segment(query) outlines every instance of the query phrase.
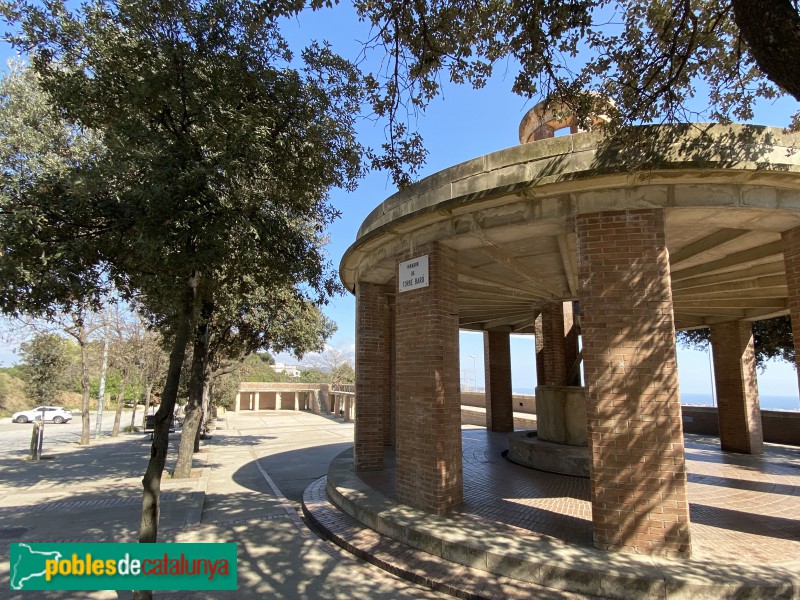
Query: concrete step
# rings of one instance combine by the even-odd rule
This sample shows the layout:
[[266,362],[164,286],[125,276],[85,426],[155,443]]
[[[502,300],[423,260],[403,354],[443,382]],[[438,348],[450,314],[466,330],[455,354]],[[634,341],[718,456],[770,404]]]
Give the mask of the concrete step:
[[332,461],[328,470],[327,495],[337,508],[371,529],[420,551],[426,551],[448,561],[497,576],[517,580],[524,586],[536,585],[581,594],[594,594],[600,597],[637,600],[742,598],[771,600],[778,599],[800,599],[800,562],[796,561],[775,565],[715,562],[711,560],[683,560],[633,554],[606,552],[565,542],[545,535],[517,536],[493,526],[492,522],[456,513],[440,517],[402,504],[371,487],[353,472],[352,451],[346,451]]
[[303,498],[303,513],[319,533],[350,553],[388,572],[412,582],[466,600],[489,600],[515,598],[534,598],[548,600],[584,600],[596,597],[565,592],[495,575],[451,562],[434,555],[418,550],[373,531],[337,508],[329,500],[326,492],[327,476],[314,481],[305,491]]

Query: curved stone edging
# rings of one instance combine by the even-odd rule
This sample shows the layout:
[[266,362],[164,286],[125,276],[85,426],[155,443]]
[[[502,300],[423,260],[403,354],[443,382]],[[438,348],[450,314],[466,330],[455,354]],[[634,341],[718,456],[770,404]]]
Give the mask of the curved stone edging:
[[590,477],[590,458],[588,448],[584,446],[571,446],[544,441],[530,435],[530,431],[522,431],[509,434],[508,441],[509,448],[505,457],[512,462],[528,468],[571,476],[586,478]]
[[351,449],[334,458],[329,467],[327,493],[332,502],[343,511],[376,531],[415,548],[457,563],[499,575],[567,591],[618,598],[761,598],[765,599],[800,598],[800,560],[778,566],[722,564],[704,560],[676,560],[628,554],[610,553],[570,545],[548,537],[518,537],[490,530],[472,528],[457,515],[439,517],[394,501],[366,484],[353,472]]

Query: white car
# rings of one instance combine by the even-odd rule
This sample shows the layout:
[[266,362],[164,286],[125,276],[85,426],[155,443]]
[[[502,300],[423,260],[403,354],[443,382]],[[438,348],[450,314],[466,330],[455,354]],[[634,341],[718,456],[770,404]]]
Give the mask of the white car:
[[30,410],[17,412],[12,415],[12,421],[15,423],[27,423],[41,418],[44,410],[44,418],[46,422],[52,422],[58,424],[66,423],[72,419],[72,414],[70,410],[60,406],[40,406]]

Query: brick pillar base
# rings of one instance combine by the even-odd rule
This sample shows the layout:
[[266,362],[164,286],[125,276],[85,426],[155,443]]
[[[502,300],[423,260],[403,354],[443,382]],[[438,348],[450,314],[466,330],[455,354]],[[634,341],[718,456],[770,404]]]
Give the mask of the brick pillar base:
[[721,445],[722,450],[750,454],[763,454],[763,438],[759,403],[752,329],[750,322],[731,321],[710,326]]
[[510,334],[505,332],[485,331],[484,336],[485,385],[486,407],[486,426],[488,430],[498,432],[514,432],[513,413],[512,382],[510,348]]
[[439,514],[460,504],[463,497],[459,374],[457,276],[455,254],[447,248],[435,243],[420,247],[413,253],[400,257],[400,262],[427,255],[429,263],[428,286],[402,292],[398,290],[395,307],[396,329],[396,384],[397,388],[396,421],[397,493],[401,502]]
[[354,441],[354,467],[356,471],[382,470],[384,465],[383,456],[386,433],[389,427],[386,405],[391,398],[392,362],[392,321],[388,298],[394,287],[364,282],[358,282],[356,292],[357,311],[356,332],[356,391],[358,403],[355,420]]
[[800,227],[796,227],[782,234],[785,271],[788,289],[788,303],[790,311],[794,346],[796,355],[798,380],[800,385]]
[[689,557],[690,538],[683,437],[677,375],[675,340],[669,266],[663,210],[650,209],[583,214],[576,218],[578,261],[589,442],[591,461],[591,491],[594,544],[601,549]]

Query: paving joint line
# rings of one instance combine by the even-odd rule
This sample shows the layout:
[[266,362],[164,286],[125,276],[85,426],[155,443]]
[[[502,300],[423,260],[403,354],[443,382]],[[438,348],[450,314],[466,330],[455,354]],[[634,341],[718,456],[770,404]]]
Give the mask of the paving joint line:
[[279,503],[289,516],[300,533],[305,537],[312,535],[299,516],[298,512],[285,496],[274,481],[263,467],[257,454],[253,448],[249,446],[248,450],[255,460],[256,467],[271,489]]
[[[105,508],[115,506],[122,506],[134,504],[141,502],[141,496],[134,496],[123,498],[102,498],[91,500],[76,501],[62,500],[49,502],[42,504],[34,504],[4,507],[0,508],[0,516],[4,516],[18,512],[47,512],[56,510],[90,508]],[[189,495],[183,492],[167,492],[160,495],[160,500],[169,502],[179,500],[180,496]]]

